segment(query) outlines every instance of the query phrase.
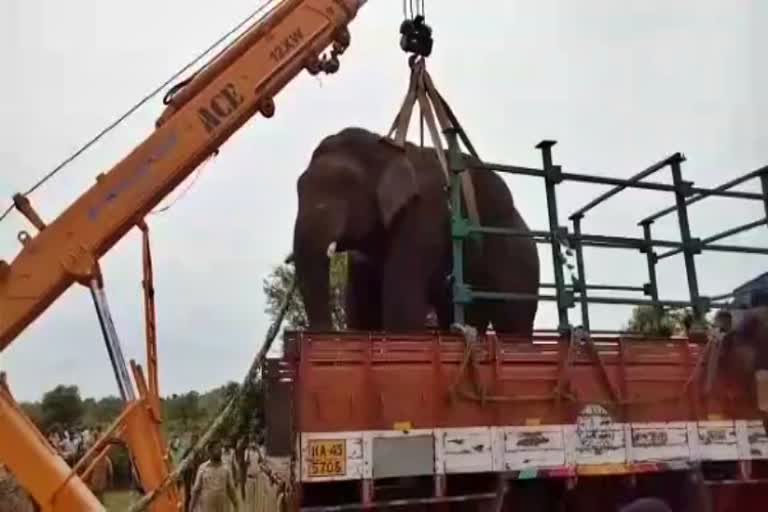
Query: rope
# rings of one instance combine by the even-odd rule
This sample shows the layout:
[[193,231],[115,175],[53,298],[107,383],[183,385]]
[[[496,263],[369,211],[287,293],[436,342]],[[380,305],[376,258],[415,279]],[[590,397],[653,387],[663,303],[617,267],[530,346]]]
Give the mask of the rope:
[[[241,21],[172,75],[160,85],[155,88],[114,121],[109,124],[97,134],[45,175],[21,195],[27,196],[33,193],[100,140],[161,92],[169,85],[194,66],[220,45],[266,9],[274,0],[268,0],[249,14]],[[241,34],[217,53],[211,62],[217,58],[239,41],[244,36]],[[0,217],[1,223],[15,207],[11,204]],[[207,65],[200,69],[205,69]]]
[[200,178],[205,167],[210,161],[212,157],[208,157],[196,171],[193,177],[177,197],[173,199],[166,205],[150,212],[150,215],[155,215],[164,213],[170,210],[188,194]]
[[266,357],[279,331],[288,309],[293,299],[297,284],[295,278],[291,283],[287,293],[281,305],[276,318],[270,327],[261,348],[254,359],[241,385],[238,389],[209,424],[197,442],[186,454],[174,471],[170,473],[158,487],[140,500],[130,508],[127,512],[137,512],[145,510],[161,493],[180,478],[182,474],[190,465],[199,452],[206,447],[214,433],[233,413],[245,392],[255,381]]
[[[439,94],[427,70],[424,58],[419,58],[411,61],[411,73],[408,89],[404,100],[384,140],[388,141],[405,151],[407,135],[415,102],[419,103],[420,113],[427,126],[433,145],[434,150],[445,178],[447,187],[451,187],[451,174],[440,133],[456,127],[449,119],[448,113],[444,107],[445,101]],[[461,188],[468,216],[472,224],[479,225],[480,221],[476,195],[474,185],[470,173],[464,171],[460,176]]]

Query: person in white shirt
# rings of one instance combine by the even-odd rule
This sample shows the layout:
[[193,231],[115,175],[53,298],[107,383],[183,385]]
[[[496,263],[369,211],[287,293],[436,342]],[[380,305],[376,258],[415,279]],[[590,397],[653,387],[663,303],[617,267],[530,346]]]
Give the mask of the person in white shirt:
[[261,453],[255,440],[252,438],[246,451],[245,458],[246,469],[245,488],[245,502],[251,506],[255,506],[258,498],[257,494],[258,488],[258,480],[260,468],[259,464],[261,460]]
[[76,449],[74,444],[67,435],[59,442],[59,450],[62,456],[68,464],[72,465],[74,463],[74,459],[76,455]]
[[85,448],[90,447],[96,441],[94,440],[92,432],[87,428],[83,430],[82,435],[82,443]]

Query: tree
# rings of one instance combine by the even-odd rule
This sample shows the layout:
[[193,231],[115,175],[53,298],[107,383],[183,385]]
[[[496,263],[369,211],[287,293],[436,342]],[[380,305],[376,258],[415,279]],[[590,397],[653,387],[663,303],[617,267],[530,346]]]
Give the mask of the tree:
[[[331,293],[329,299],[331,307],[332,319],[334,328],[340,330],[344,329],[346,325],[344,306],[344,298],[347,276],[347,256],[343,254],[337,254],[332,259],[330,267],[330,283]],[[270,317],[274,321],[293,281],[295,276],[295,271],[293,266],[289,264],[282,264],[274,269],[272,273],[263,282],[263,288],[267,301],[265,311]],[[308,327],[308,322],[304,305],[300,294],[296,291],[286,313],[284,324],[288,329],[300,329]]]
[[626,331],[635,332],[646,336],[665,337],[670,337],[674,334],[686,331],[689,323],[689,314],[686,310],[678,309],[673,310],[663,309],[652,306],[641,305],[633,308],[631,317],[626,327]]
[[49,429],[55,425],[59,425],[65,428],[74,428],[79,424],[83,416],[84,410],[84,406],[77,386],[68,386],[60,385],[52,390],[44,394],[41,405],[43,424],[46,429]]
[[35,424],[38,429],[41,429],[45,428],[44,416],[40,402],[22,402],[20,406],[25,415]]
[[123,400],[115,396],[108,396],[97,401],[91,398],[84,400],[85,413],[83,421],[86,425],[93,426],[103,426],[111,424],[117,418],[124,408]]
[[200,406],[200,395],[195,391],[191,391],[181,395],[175,395],[164,401],[164,416],[170,421],[174,421],[180,423],[183,430],[188,431],[192,426],[196,426],[199,421],[205,416],[204,411]]

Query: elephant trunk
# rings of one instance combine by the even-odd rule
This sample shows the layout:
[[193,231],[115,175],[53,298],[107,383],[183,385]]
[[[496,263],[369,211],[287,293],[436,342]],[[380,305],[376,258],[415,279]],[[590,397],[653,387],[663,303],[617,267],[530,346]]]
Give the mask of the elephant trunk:
[[297,218],[294,235],[294,260],[298,285],[306,311],[309,328],[313,330],[333,330],[331,310],[330,281],[330,259],[337,250],[342,232],[342,222],[334,222],[326,215],[317,215],[316,211],[314,215],[301,215]]

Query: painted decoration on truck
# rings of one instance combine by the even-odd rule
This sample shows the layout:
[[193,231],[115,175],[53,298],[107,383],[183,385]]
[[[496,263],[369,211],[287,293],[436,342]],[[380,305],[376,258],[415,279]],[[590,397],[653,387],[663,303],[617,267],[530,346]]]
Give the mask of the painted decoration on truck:
[[382,445],[378,458],[386,457],[386,475],[411,474],[413,464],[401,463],[393,449],[416,439],[434,443],[434,449],[420,451],[430,454],[421,460],[418,473],[451,474],[486,472],[503,472],[518,473],[517,478],[544,478],[548,475],[626,474],[683,469],[696,460],[729,461],[768,460],[768,439],[762,422],[751,420],[684,422],[616,423],[602,406],[590,405],[583,408],[576,424],[414,430],[405,432],[395,430],[327,433],[301,433],[298,445],[301,455],[301,477],[303,481],[352,480],[376,478],[377,452],[375,448],[377,441]]
[[493,442],[490,428],[465,429],[447,429],[442,432],[442,439],[438,438],[438,445],[442,444],[442,464],[445,473],[462,473],[485,472],[493,471],[493,465],[492,450]]
[[661,422],[655,423],[636,424],[631,426],[631,460],[641,462],[688,460],[691,456],[689,444],[689,434],[686,422]]
[[566,465],[564,431],[562,426],[552,425],[544,425],[540,426],[501,428],[502,444],[501,469],[508,471],[514,471],[545,467],[554,467]]
[[768,459],[768,439],[763,422],[758,420],[737,422],[737,428],[742,424],[743,437],[747,440],[745,444],[741,438],[739,445],[748,448],[742,451],[740,458],[747,459]]
[[697,454],[699,459],[716,461],[721,460],[739,460],[739,450],[737,442],[736,427],[734,421],[709,421],[698,423],[698,447]]
[[573,454],[574,462],[578,464],[596,464],[617,463],[626,462],[625,430],[623,425],[615,423],[605,408],[595,404],[585,405],[577,417],[573,437]]

